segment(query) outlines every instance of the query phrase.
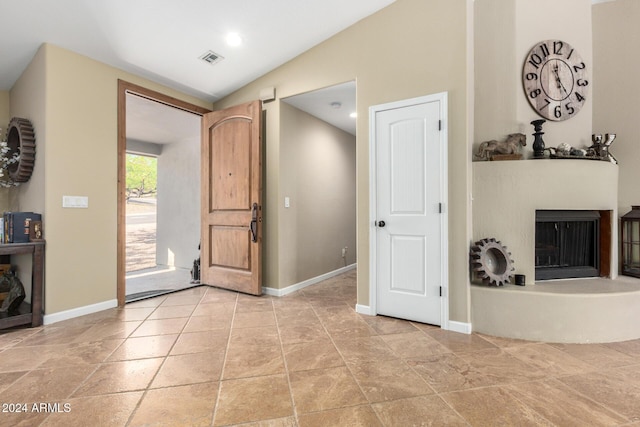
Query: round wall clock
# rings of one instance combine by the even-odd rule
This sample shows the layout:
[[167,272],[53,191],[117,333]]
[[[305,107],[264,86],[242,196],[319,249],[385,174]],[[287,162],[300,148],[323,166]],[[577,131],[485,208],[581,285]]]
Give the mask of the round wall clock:
[[587,98],[590,83],[588,79],[587,68],[585,63],[577,51],[568,43],[558,40],[546,40],[536,44],[529,52],[525,60],[522,77],[526,96],[533,109],[544,118],[554,121],[566,120],[576,115],[582,108]]

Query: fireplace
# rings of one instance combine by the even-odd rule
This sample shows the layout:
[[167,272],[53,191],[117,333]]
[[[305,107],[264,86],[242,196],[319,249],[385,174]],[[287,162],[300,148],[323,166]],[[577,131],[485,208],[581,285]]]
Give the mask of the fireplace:
[[536,215],[535,242],[535,280],[574,278],[597,277],[601,276],[600,268],[601,264],[601,212],[593,210],[537,210]]

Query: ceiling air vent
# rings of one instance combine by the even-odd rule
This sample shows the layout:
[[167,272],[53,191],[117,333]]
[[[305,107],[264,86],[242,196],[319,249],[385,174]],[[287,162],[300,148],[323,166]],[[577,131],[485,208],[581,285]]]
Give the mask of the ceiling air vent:
[[199,58],[202,60],[210,64],[210,65],[214,65],[224,59],[222,56],[212,51],[207,51]]

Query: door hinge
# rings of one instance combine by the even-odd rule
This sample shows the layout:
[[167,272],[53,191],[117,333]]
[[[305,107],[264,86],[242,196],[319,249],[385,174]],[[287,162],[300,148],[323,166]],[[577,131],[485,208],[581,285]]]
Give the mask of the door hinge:
[[442,214],[443,212],[443,203],[439,203],[439,213]]
[[441,131],[442,129],[442,120],[439,120],[438,123],[438,130]]
[[439,296],[442,297],[442,286],[440,286],[439,289]]

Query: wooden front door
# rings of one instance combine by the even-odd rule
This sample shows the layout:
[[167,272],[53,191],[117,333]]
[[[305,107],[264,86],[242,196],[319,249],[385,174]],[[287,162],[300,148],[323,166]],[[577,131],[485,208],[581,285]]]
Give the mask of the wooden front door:
[[201,283],[260,296],[262,291],[261,274],[262,221],[261,120],[262,114],[260,101],[248,103],[203,115],[202,141],[201,258]]

